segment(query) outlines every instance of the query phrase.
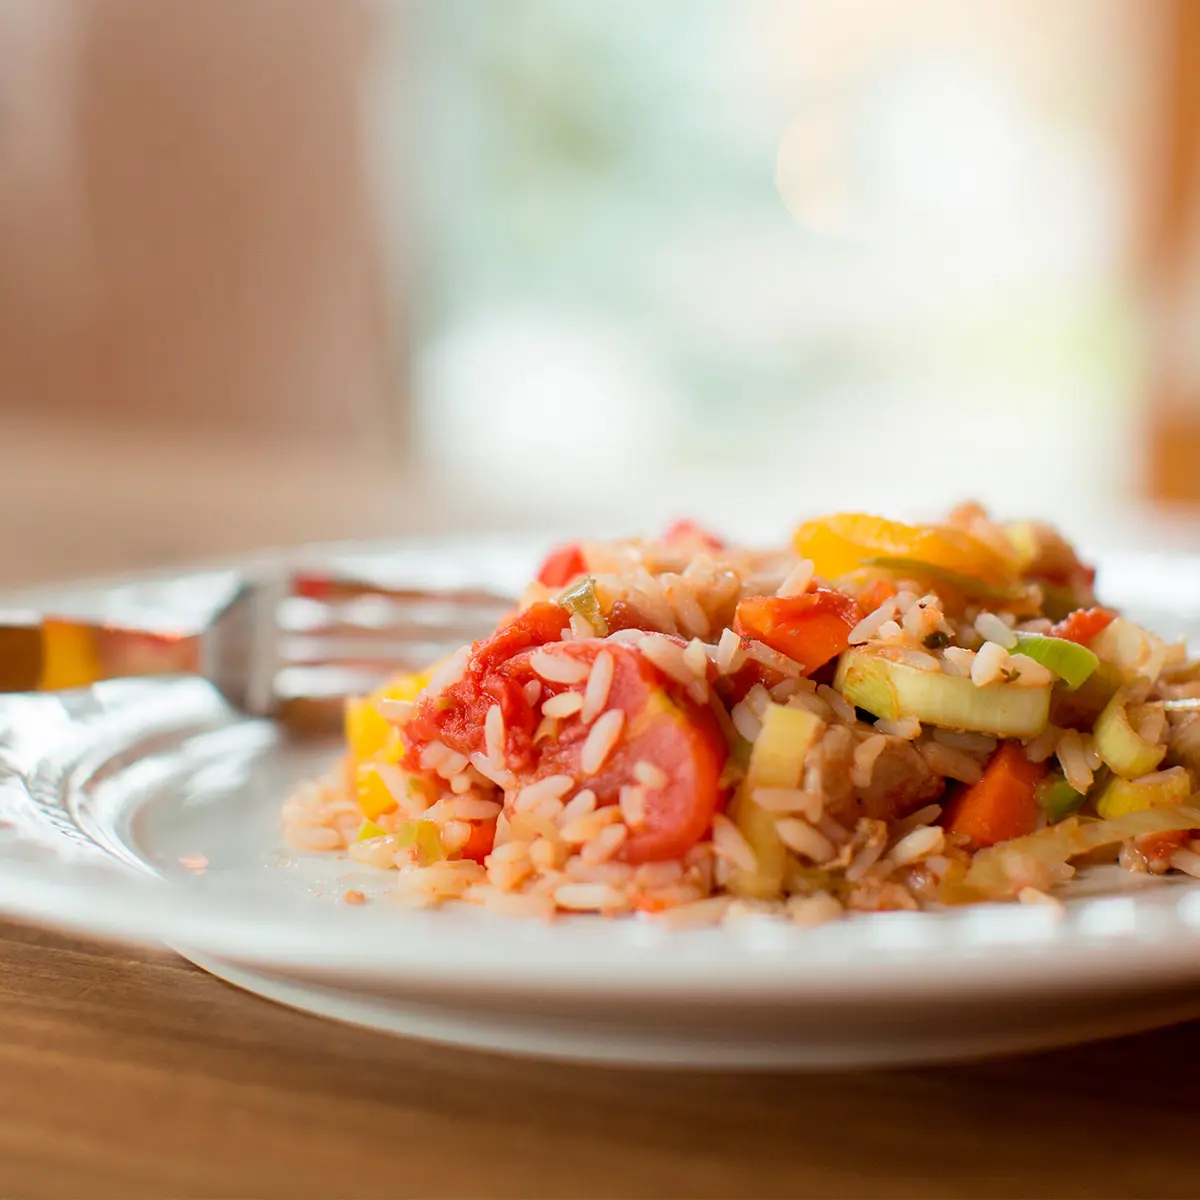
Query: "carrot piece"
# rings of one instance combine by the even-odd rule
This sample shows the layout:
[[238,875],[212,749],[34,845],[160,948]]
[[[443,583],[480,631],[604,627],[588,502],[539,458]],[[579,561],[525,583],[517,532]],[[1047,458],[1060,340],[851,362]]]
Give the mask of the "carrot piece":
[[1036,826],[1038,815],[1035,791],[1046,770],[1045,765],[1031,763],[1019,742],[1004,742],[989,761],[980,781],[962,791],[949,806],[944,817],[944,825],[949,832],[966,835],[978,848],[988,846],[1032,833]]
[[1116,614],[1104,608],[1076,609],[1049,631],[1051,635],[1085,646],[1115,619]]
[[818,587],[806,594],[789,597],[753,597],[742,600],[737,606],[733,628],[739,636],[756,639],[803,665],[808,675],[847,649],[850,633],[861,618],[860,608],[850,597],[829,589]]

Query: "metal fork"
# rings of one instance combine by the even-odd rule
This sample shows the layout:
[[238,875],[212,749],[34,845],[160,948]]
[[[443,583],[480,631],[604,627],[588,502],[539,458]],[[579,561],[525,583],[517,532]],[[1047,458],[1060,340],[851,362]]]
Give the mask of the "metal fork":
[[309,572],[239,581],[200,629],[174,629],[169,614],[134,625],[32,613],[0,618],[0,692],[63,689],[113,678],[161,674],[197,674],[209,680],[233,706],[252,715],[275,718],[297,732],[322,731],[338,718],[344,697],[365,691],[395,672],[420,669],[488,631],[516,602],[488,589],[393,587]]

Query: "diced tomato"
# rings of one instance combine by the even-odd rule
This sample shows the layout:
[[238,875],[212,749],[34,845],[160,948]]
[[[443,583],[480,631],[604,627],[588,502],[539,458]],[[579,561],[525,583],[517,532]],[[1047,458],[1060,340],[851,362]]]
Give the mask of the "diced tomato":
[[663,540],[670,545],[694,544],[714,553],[725,549],[726,543],[720,538],[688,519],[682,519],[675,522],[667,529]]
[[959,793],[946,809],[943,823],[948,831],[967,835],[976,847],[989,846],[1031,833],[1035,829],[1039,812],[1036,800],[1036,789],[1046,770],[1045,765],[1031,762],[1018,742],[1004,742],[993,754],[980,781]]
[[1115,619],[1116,614],[1109,610],[1101,608],[1077,609],[1050,630],[1051,635],[1086,646],[1093,639]]
[[537,580],[546,587],[554,589],[564,587],[577,577],[586,573],[587,565],[579,543],[571,543],[552,550],[544,561],[537,574]]
[[810,674],[847,649],[849,634],[861,619],[861,611],[853,599],[835,590],[818,587],[800,596],[782,597],[750,597],[739,602],[733,628],[740,636],[754,638],[803,665],[806,674]]
[[[681,856],[705,834],[724,796],[719,780],[729,750],[710,708],[695,701],[632,646],[594,641],[545,643],[548,652],[591,665],[603,649],[611,655],[615,666],[606,705],[625,714],[619,740],[597,772],[584,776],[581,753],[592,727],[575,715],[562,720],[555,736],[533,743],[533,734],[541,718],[525,698],[525,685],[538,677],[529,662],[537,647],[532,645],[498,662],[487,651],[477,652],[463,679],[437,697],[419,701],[406,728],[407,768],[418,771],[421,748],[434,739],[467,756],[483,749],[486,714],[492,703],[499,703],[505,720],[505,764],[520,786],[554,774],[568,774],[595,792],[600,806],[618,803],[623,786],[638,786],[634,765],[644,761],[659,767],[668,778],[664,787],[644,789],[643,819],[633,830],[617,855],[631,864]],[[543,696],[584,688],[583,682],[568,686],[543,682]]]
[[760,684],[769,691],[786,678],[782,673],[754,660],[746,660],[735,672],[718,680],[717,684],[721,698],[729,709],[739,703],[756,684]]
[[499,672],[503,665],[518,654],[559,640],[570,616],[558,604],[538,603],[515,616],[491,637],[475,644],[462,679],[437,695],[418,699],[405,730],[406,757],[403,761],[408,770],[419,770],[420,751],[431,741],[440,741],[467,755],[484,749],[483,727],[489,707],[498,703],[504,718],[509,753],[519,761],[528,760],[535,723],[534,714],[519,683]]
[[[617,854],[630,864],[680,857],[705,834],[724,797],[719,781],[729,749],[709,707],[697,703],[634,648],[617,643],[605,647],[613,656],[615,669],[606,706],[626,714],[620,740],[598,773],[583,778],[580,759],[590,728],[574,717],[564,722],[555,738],[544,742],[533,778],[563,773],[575,776],[595,792],[601,805],[617,803],[623,786],[636,785],[635,764],[645,761],[661,769],[667,777],[666,785],[644,791],[644,817]],[[595,643],[563,643],[551,648],[553,653],[592,662],[603,647]],[[509,665],[517,669],[519,659]]]
[[473,860],[482,864],[493,848],[495,840],[496,828],[496,820],[490,820],[471,823],[471,835],[467,843],[460,852],[462,858]]

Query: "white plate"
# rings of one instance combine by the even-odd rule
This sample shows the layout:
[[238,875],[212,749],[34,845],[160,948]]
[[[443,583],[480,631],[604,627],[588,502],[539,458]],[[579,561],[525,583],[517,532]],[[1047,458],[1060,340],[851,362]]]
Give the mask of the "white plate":
[[[949,913],[861,915],[811,932],[760,919],[717,930],[669,932],[648,919],[571,918],[548,924],[514,921],[466,908],[414,913],[386,901],[387,877],[333,856],[297,856],[281,847],[276,816],[292,782],[322,769],[335,748],[289,744],[273,727],[232,713],[202,680],[117,681],[66,695],[0,697],[0,912],[78,931],[132,941],[165,941],[219,976],[284,1003],[396,1033],[515,1052],[628,1063],[795,1067],[910,1062],[1041,1047],[1146,1027],[1200,1014],[1200,886],[1188,880],[1136,882],[1114,869],[1088,877],[1063,912],[1041,907],[979,906]],[[423,582],[511,584],[528,572],[530,551],[491,545],[311,551],[304,558]],[[1171,636],[1187,631],[1184,614],[1200,613],[1200,559],[1125,556],[1102,562],[1102,593]],[[229,573],[211,572],[23,597],[81,611],[123,612],[167,605],[186,615],[229,586]],[[349,886],[367,891],[374,903],[355,908],[339,900]],[[209,863],[201,875],[181,864],[196,854]]]

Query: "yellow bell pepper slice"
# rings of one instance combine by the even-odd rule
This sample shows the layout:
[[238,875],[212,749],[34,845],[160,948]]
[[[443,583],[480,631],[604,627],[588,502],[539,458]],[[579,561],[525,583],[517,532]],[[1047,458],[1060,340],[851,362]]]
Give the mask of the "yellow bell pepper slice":
[[360,810],[368,821],[374,821],[383,814],[394,811],[398,807],[398,803],[373,763],[363,763],[358,766],[355,773],[355,797]]
[[427,684],[432,673],[432,668],[422,672],[402,674],[393,678],[368,696],[348,699],[345,710],[345,739],[352,758],[358,763],[366,762],[382,754],[391,761],[398,760],[404,750],[394,727],[379,714],[377,706],[381,699],[412,701]]
[[862,513],[838,513],[804,523],[793,534],[793,545],[798,554],[813,561],[818,575],[832,580],[857,570],[866,559],[882,557],[910,559],[941,567],[1000,586],[1016,580],[1014,565],[989,545],[964,530],[944,525],[911,525]]

